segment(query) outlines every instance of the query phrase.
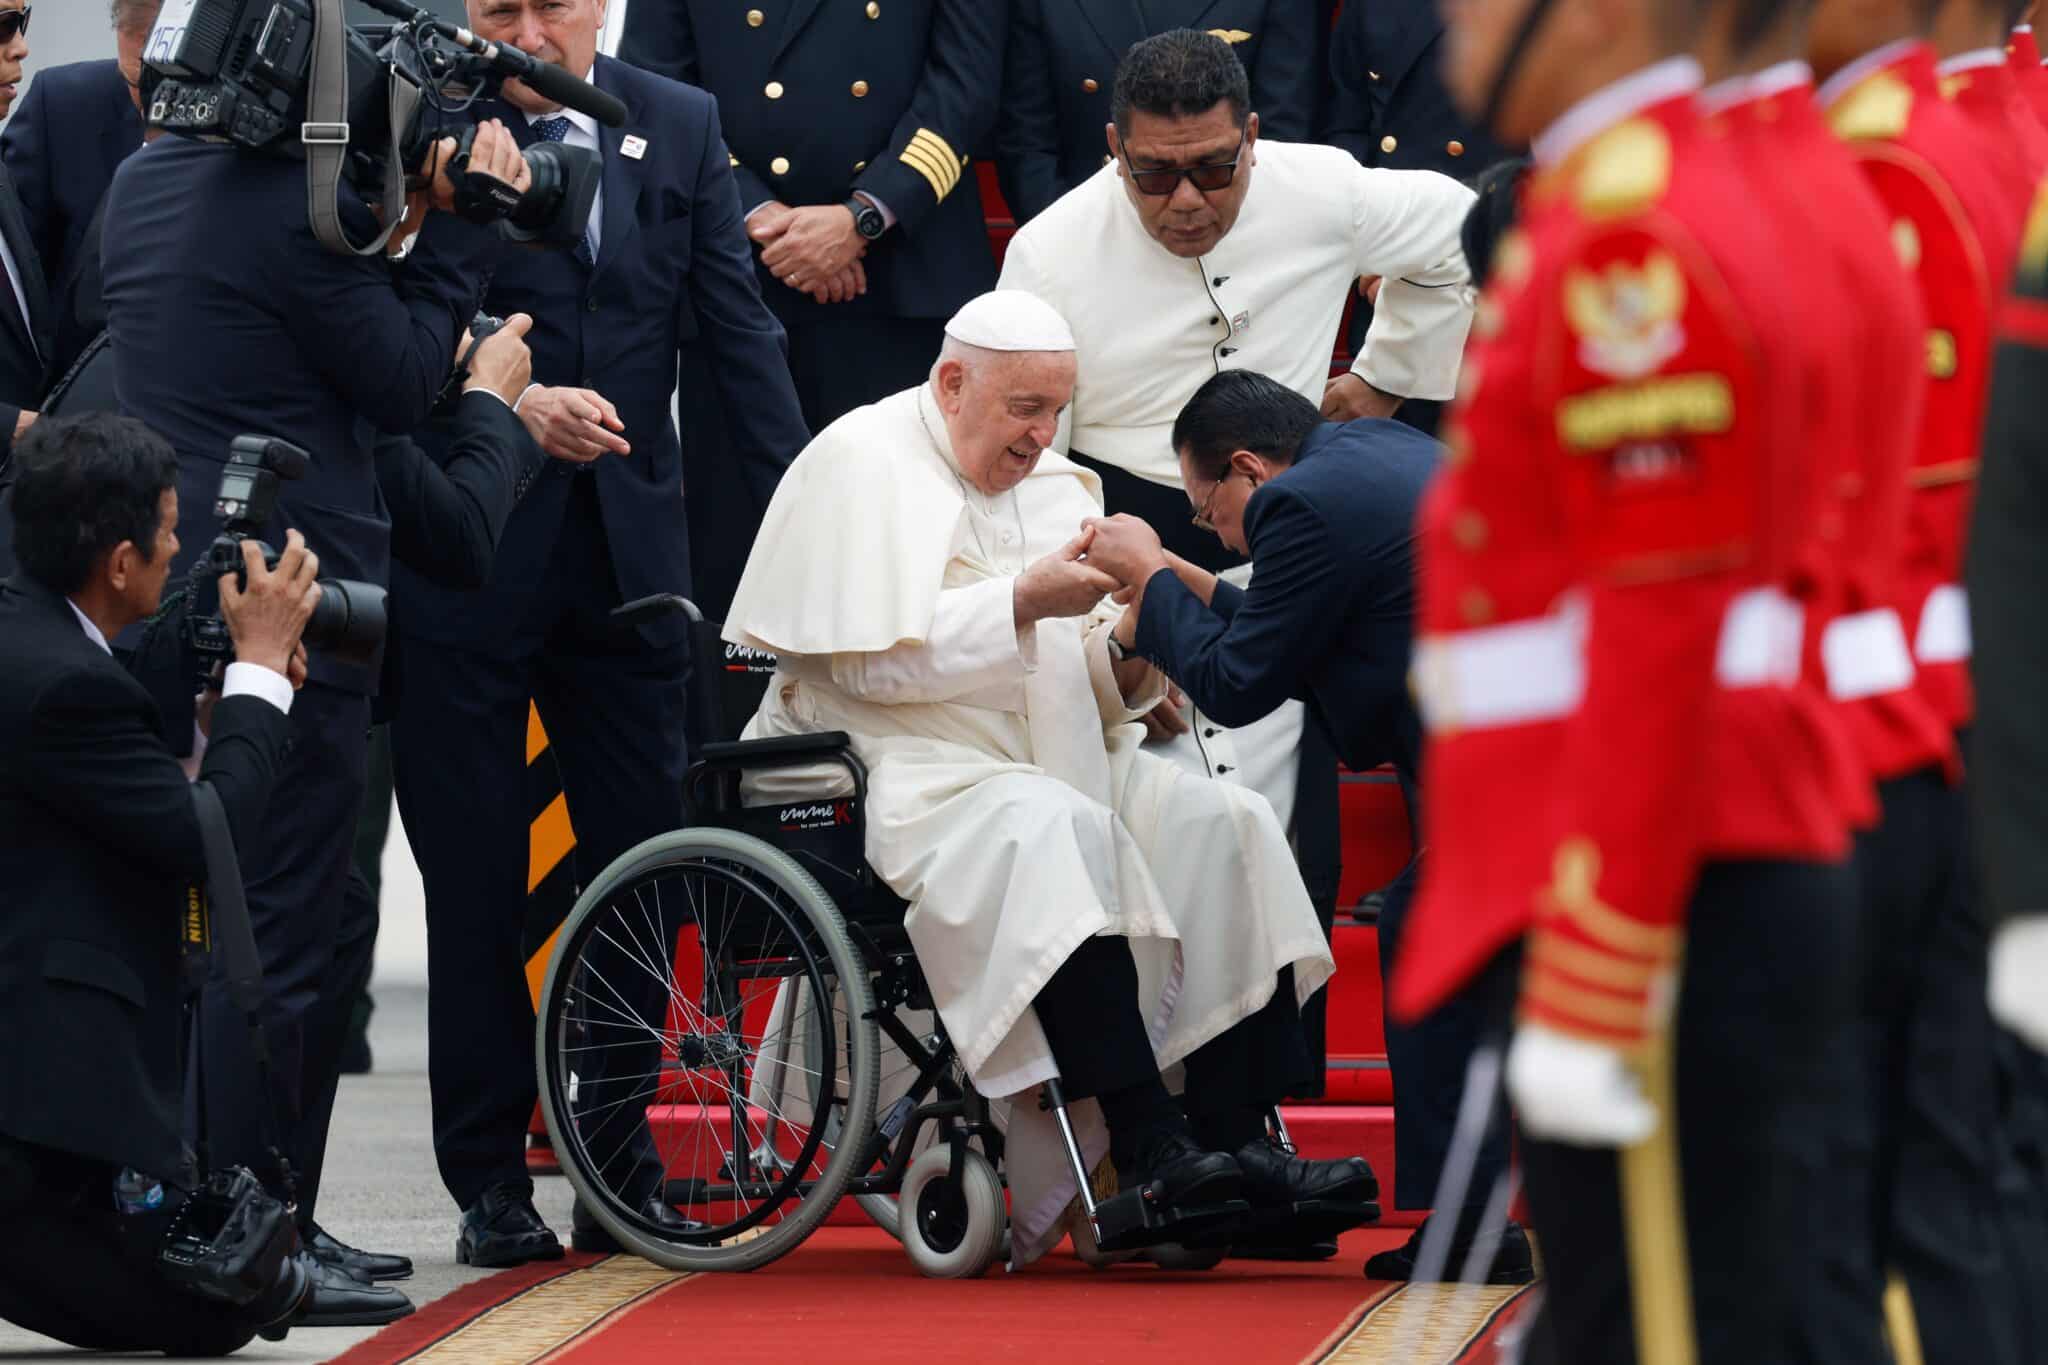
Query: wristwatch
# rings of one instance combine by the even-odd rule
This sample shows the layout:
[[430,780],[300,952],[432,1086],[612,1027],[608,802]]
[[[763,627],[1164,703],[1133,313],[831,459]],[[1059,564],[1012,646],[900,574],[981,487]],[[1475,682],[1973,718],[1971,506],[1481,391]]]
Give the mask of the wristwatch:
[[1134,651],[1127,649],[1113,632],[1107,637],[1107,650],[1113,662],[1121,663],[1136,656]]
[[848,198],[843,205],[852,213],[857,234],[867,241],[874,241],[880,238],[886,230],[886,220],[880,209],[858,196]]

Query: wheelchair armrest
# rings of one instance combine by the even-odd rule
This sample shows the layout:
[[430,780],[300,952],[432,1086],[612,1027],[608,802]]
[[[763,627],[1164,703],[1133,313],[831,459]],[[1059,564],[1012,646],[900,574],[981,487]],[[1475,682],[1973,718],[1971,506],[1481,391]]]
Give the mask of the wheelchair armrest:
[[619,626],[638,626],[652,623],[680,613],[695,621],[703,621],[703,615],[694,603],[679,594],[661,593],[640,598],[612,609],[609,615],[610,621]]
[[837,758],[852,747],[850,736],[841,731],[821,732],[759,739],[706,743],[699,747],[699,755],[705,762],[721,766],[792,766],[806,761]]

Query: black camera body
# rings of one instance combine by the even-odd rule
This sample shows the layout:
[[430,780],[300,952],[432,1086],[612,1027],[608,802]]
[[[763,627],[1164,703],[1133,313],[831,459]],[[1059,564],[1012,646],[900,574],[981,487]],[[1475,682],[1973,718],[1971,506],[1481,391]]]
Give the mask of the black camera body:
[[[487,57],[439,39],[434,30],[416,22],[344,30],[347,119],[326,133],[347,141],[344,169],[352,182],[365,189],[383,185],[394,144],[403,174],[425,173],[434,142],[452,135],[461,143],[450,175],[458,190],[457,211],[475,223],[494,224],[511,240],[572,245],[582,237],[600,177],[601,161],[591,149],[540,143],[525,152],[533,183],[524,193],[466,168],[475,125],[467,112],[477,98],[495,93],[503,82],[504,49]],[[142,90],[148,123],[169,132],[290,158],[304,158],[310,132],[305,132],[315,19],[312,0],[170,0],[145,48]],[[389,86],[393,80],[409,83],[421,96],[405,127],[393,129]]]
[[[192,658],[196,679],[202,686],[211,679],[215,665],[233,659],[234,642],[220,613],[218,583],[222,575],[232,573],[245,585],[247,568],[242,545],[255,539],[267,566],[274,569],[280,559],[277,550],[259,539],[274,512],[281,482],[303,478],[310,459],[305,451],[278,438],[244,435],[232,440],[214,506],[222,530],[190,568],[186,586],[187,609],[183,619],[184,642]],[[386,591],[379,586],[354,580],[319,578],[320,599],[301,636],[308,649],[320,649],[347,663],[368,664],[383,641],[386,627]]]
[[295,1255],[300,1245],[292,1212],[266,1190],[247,1168],[233,1167],[213,1172],[178,1210],[158,1251],[157,1262],[161,1275],[185,1292],[246,1311],[249,1318],[263,1327],[284,1321],[296,1311],[310,1289],[310,1277]]

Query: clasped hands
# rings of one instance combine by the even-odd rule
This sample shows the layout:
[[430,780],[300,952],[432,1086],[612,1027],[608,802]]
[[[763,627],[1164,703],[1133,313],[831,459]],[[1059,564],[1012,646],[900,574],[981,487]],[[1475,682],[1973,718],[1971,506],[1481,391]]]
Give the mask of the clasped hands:
[[[1158,569],[1171,567],[1155,531],[1142,520],[1128,515],[1087,519],[1078,535],[1055,552],[1032,563],[1018,579],[1014,598],[1017,624],[1021,628],[1041,618],[1087,615],[1106,595],[1127,608],[1112,632],[1126,650],[1135,645],[1136,603],[1145,581]],[[1146,713],[1144,721],[1149,739],[1165,739],[1185,732],[1191,727],[1183,714],[1187,700],[1178,687],[1169,680],[1165,702]],[[1127,697],[1142,686],[1153,665],[1134,656],[1115,666],[1119,687]]]
[[867,285],[862,260],[868,244],[856,231],[852,214],[841,204],[794,207],[773,200],[757,209],[745,224],[749,238],[762,249],[762,262],[778,281],[823,303],[841,303],[866,293]]

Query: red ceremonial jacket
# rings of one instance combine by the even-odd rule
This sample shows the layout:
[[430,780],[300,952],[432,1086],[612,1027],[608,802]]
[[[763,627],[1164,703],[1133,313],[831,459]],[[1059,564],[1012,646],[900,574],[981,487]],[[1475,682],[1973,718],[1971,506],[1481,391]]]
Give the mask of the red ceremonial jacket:
[[2007,48],[2008,62],[2022,95],[2044,126],[2048,128],[2048,71],[2043,68],[2041,50],[2030,26],[2014,30]]
[[1559,1029],[1626,1045],[1645,1036],[1655,983],[1676,957],[1683,915],[1702,864],[1724,857],[1839,858],[1847,845],[1838,799],[1826,780],[1832,713],[1800,680],[1802,610],[1787,590],[1813,510],[1801,447],[1801,384],[1778,367],[1788,360],[1781,275],[1758,240],[1742,174],[1724,144],[1703,137],[1693,106],[1698,68],[1684,61],[1650,68],[1586,102],[1606,119],[1529,185],[1521,231],[1504,242],[1478,316],[1449,430],[1450,469],[1426,503],[1419,536],[1423,568],[1416,683],[1430,729],[1424,830],[1432,851],[1394,981],[1397,1013],[1424,1012],[1510,939],[1529,929],[1522,1012]]

